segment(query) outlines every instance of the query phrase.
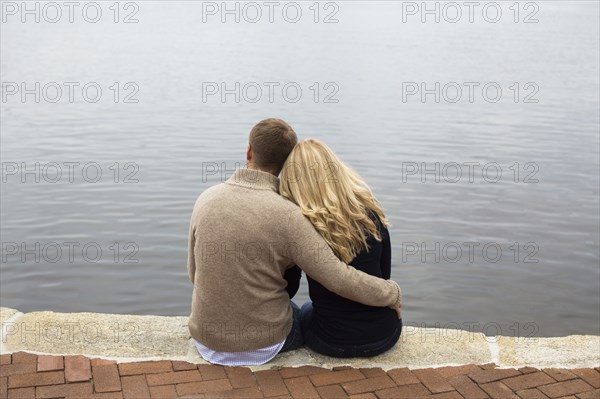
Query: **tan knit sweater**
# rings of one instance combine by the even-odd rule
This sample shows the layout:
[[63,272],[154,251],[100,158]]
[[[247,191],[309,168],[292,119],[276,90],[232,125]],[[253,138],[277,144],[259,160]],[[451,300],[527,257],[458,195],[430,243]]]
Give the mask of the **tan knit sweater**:
[[279,179],[268,173],[252,169],[240,169],[224,183],[211,187],[201,194],[195,204],[190,223],[188,265],[189,277],[194,284],[191,315],[189,321],[190,334],[199,342],[213,350],[233,352],[253,350],[266,347],[284,340],[291,329],[292,315],[283,275],[286,269],[296,264],[307,274],[331,291],[349,299],[371,306],[393,307],[401,303],[400,287],[393,281],[380,279],[361,272],[339,261],[321,236],[301,213],[298,207],[278,194]]

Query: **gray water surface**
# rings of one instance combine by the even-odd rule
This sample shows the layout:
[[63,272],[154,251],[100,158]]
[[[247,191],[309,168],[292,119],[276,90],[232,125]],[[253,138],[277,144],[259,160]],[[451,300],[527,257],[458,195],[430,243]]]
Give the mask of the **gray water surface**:
[[[114,23],[111,2],[102,3],[103,18],[97,23],[88,23],[76,13],[74,23],[25,22],[11,16],[1,26],[1,78],[6,95],[6,81],[19,83],[78,82],[72,104],[66,90],[55,104],[51,85],[36,104],[33,96],[9,95],[1,105],[1,152],[3,167],[1,202],[1,305],[25,311],[43,310],[172,315],[189,315],[192,288],[186,270],[188,224],[194,201],[202,191],[228,177],[236,166],[244,165],[247,136],[254,123],[271,115],[287,120],[302,138],[319,137],[366,179],[392,222],[393,278],[403,287],[403,318],[406,323],[480,329],[489,334],[550,336],[600,333],[599,198],[599,2],[537,2],[536,23],[521,22],[531,12],[522,1],[518,24],[507,2],[502,2],[502,20],[490,24],[477,12],[473,23],[425,20],[404,14],[402,2],[336,2],[327,10],[322,2],[317,24],[310,2],[301,2],[302,19],[292,24],[275,12],[275,23],[226,20],[204,13],[201,2],[140,1],[137,9],[121,9],[120,20],[134,11],[139,23]],[[406,94],[424,81],[429,90],[440,82],[440,99]],[[206,94],[212,83],[232,89],[240,82],[240,98]],[[84,99],[80,88],[91,81],[103,88],[98,103]],[[304,281],[296,301],[307,300],[307,285]],[[270,100],[265,82],[279,83]],[[503,90],[498,102],[492,102],[496,86]],[[300,99],[292,103],[296,87],[303,91]],[[476,85],[470,102],[467,83]],[[290,89],[285,98],[280,89],[291,82]],[[338,23],[321,23],[327,14]],[[63,177],[54,181],[58,164]],[[264,90],[257,102],[256,85]],[[463,94],[455,103],[457,85]]]

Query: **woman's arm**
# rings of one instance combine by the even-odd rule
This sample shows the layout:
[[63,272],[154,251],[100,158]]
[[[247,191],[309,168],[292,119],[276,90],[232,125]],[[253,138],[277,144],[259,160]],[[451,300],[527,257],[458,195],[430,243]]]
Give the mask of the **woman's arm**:
[[190,224],[189,232],[188,237],[188,260],[187,265],[188,275],[191,282],[194,283],[195,281],[196,264],[195,263],[195,251],[194,253],[195,245],[195,234],[194,221],[192,220]]
[[301,277],[301,270],[298,266],[294,265],[285,271],[284,278],[287,282],[286,290],[291,300],[295,296],[299,288]]
[[[380,232],[382,240],[382,254],[380,262],[382,277],[388,281],[391,277],[391,241],[389,232],[386,226],[380,225]],[[401,311],[399,306],[395,309],[399,319],[401,319]]]
[[382,254],[380,262],[382,277],[388,281],[391,277],[391,242],[389,232],[386,226],[381,225],[380,230],[382,241]]

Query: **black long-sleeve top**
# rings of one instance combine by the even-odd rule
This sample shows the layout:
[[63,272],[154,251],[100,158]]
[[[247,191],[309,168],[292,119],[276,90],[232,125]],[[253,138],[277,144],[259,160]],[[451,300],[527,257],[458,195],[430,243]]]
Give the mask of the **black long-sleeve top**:
[[[361,304],[344,298],[328,290],[315,280],[308,276],[309,294],[313,304],[313,312],[309,329],[322,340],[332,345],[341,347],[368,344],[389,338],[400,324],[395,310],[387,307],[374,307]],[[367,241],[370,251],[361,251],[349,264],[355,268],[371,275],[385,279],[390,279],[391,269],[391,246],[389,233],[387,228],[381,224],[378,218],[372,213],[373,219],[378,227],[382,240],[378,241],[371,235]]]
[[295,296],[299,288],[302,272],[302,270],[297,266],[295,265],[285,271],[284,278],[287,282],[286,290],[291,300]]

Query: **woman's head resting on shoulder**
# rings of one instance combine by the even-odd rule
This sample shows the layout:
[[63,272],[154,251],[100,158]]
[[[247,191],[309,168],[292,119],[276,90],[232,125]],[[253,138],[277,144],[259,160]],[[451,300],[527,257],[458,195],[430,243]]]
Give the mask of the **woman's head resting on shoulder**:
[[345,164],[321,141],[314,139],[307,139],[297,144],[287,158],[280,176],[280,194],[284,197],[298,205],[301,211],[310,221],[327,242],[337,256],[348,264],[361,250],[368,250],[367,239],[370,235],[381,241],[379,230],[369,213],[374,213],[384,225],[388,225],[380,205],[363,179],[353,170]]

